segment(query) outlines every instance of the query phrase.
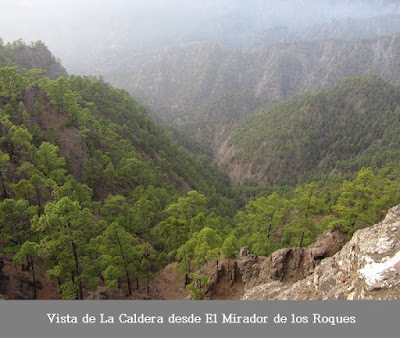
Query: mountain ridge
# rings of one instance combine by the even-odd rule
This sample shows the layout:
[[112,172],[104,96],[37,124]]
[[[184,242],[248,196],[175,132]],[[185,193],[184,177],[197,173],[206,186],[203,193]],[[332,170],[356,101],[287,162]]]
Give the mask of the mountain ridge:
[[[151,112],[158,111],[157,117],[170,123],[178,117],[190,125],[190,121],[185,121],[186,113],[196,109],[195,105],[227,93],[234,95],[239,92],[249,93],[264,104],[282,100],[305,91],[327,88],[336,84],[344,77],[364,75],[373,71],[394,84],[399,83],[398,56],[400,52],[400,34],[394,34],[389,36],[345,41],[336,40],[277,44],[269,47],[258,49],[250,53],[224,49],[215,45],[210,45],[194,51],[176,50],[131,72],[122,86],[150,108]],[[213,105],[202,112],[213,116]],[[233,111],[231,116],[243,116],[241,112]],[[245,108],[247,114],[253,111],[253,107]]]
[[21,39],[4,45],[2,40],[0,37],[0,67],[16,67],[22,70],[42,69],[46,71],[46,76],[53,80],[54,80],[61,76],[66,77],[68,76],[67,72],[61,63],[59,59],[56,58],[42,41],[32,42],[29,46]]

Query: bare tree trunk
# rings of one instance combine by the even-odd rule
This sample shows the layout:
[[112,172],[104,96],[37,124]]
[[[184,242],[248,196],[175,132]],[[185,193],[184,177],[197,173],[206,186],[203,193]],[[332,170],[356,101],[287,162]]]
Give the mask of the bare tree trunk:
[[3,175],[0,171],[0,179],[2,184],[3,192],[5,199],[9,198],[9,197],[6,187],[3,176]]
[[[75,242],[72,242],[73,253],[74,255],[75,265],[76,275],[79,279],[80,274],[80,270],[78,256],[77,254]],[[83,299],[83,289],[82,282],[83,281],[79,280],[79,296],[82,301]]]
[[31,267],[32,276],[34,287],[33,285],[34,291],[34,299],[37,299],[37,292],[36,279],[34,267],[34,261],[32,257],[30,259],[28,258],[29,263]]
[[304,236],[304,230],[301,235],[299,246],[301,248],[302,248]]

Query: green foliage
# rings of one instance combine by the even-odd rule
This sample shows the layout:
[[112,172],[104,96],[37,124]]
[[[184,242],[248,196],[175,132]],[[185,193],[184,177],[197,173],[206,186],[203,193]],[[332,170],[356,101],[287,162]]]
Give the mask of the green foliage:
[[62,66],[59,61],[53,56],[43,42],[39,41],[27,45],[22,39],[0,46],[0,67],[13,67],[17,69],[19,73],[26,76],[29,82],[32,83],[43,76],[45,74],[52,79],[54,79],[60,76],[67,76],[66,70]]
[[8,195],[5,181],[6,181],[7,176],[6,175],[8,168],[10,164],[9,163],[10,158],[9,154],[5,153],[4,152],[0,150],[0,180],[2,185],[2,189],[3,197],[7,199]]
[[191,294],[191,298],[194,300],[200,300],[204,298],[204,295],[206,291],[209,284],[209,280],[207,276],[203,274],[197,273],[191,273],[189,277],[194,281],[192,283],[187,285],[186,288],[189,290]]
[[34,298],[37,299],[37,279],[36,275],[37,265],[36,263],[40,256],[40,246],[37,242],[25,241],[22,245],[13,257],[13,261],[18,263],[23,264],[27,261],[28,267],[31,271],[32,280],[34,292]]
[[32,208],[29,207],[28,201],[22,199],[18,200],[10,199],[4,199],[0,204],[0,248],[13,247],[22,245],[30,235],[30,219],[32,216]]
[[34,242],[27,241],[23,243],[18,252],[14,255],[13,260],[14,261],[19,263],[22,264],[26,258],[37,259],[39,256],[40,246],[38,243]]
[[65,158],[58,157],[58,152],[59,148],[56,146],[48,142],[43,142],[39,147],[35,154],[35,158],[36,166],[41,172],[47,176],[51,176],[51,173],[59,169],[63,169],[66,165]]
[[28,154],[32,140],[32,136],[25,126],[21,125],[22,126],[14,126],[10,129],[9,134],[8,136],[13,147],[13,152],[12,152],[14,156],[20,155],[24,155]]
[[[88,241],[95,236],[97,231],[95,224],[92,220],[90,211],[86,209],[81,210],[79,203],[72,201],[67,197],[64,197],[57,202],[53,203],[48,203],[45,208],[45,213],[34,223],[34,230],[43,232],[44,236],[41,242],[44,256],[52,266],[48,273],[49,278],[57,278],[62,281],[61,285],[66,284],[67,297],[71,296],[71,290],[79,290],[79,293],[74,294],[74,298],[78,298],[83,299],[83,281],[81,277],[90,261],[86,259],[88,253]],[[76,287],[72,288],[73,283]]]
[[115,222],[106,228],[102,235],[99,236],[92,240],[94,246],[100,255],[99,259],[104,260],[102,256],[105,256],[109,257],[108,265],[102,268],[106,268],[101,272],[104,278],[107,286],[115,289],[118,284],[118,280],[124,279],[128,286],[129,294],[133,293],[132,292],[131,284],[133,279],[139,275],[140,260],[143,253],[141,246],[137,246],[138,241],[116,222]]
[[218,260],[221,254],[222,238],[216,231],[205,226],[200,232],[196,232],[187,242],[178,249],[177,254],[177,258],[181,263],[179,270],[185,274],[191,271],[192,267],[197,270],[210,260]]
[[[173,260],[177,260],[180,272],[184,274],[193,299],[202,299],[210,281],[200,272],[205,263],[218,267],[220,257],[234,257],[242,246],[249,246],[251,251],[259,255],[269,255],[276,249],[291,245],[306,246],[326,228],[341,225],[350,233],[381,220],[388,207],[400,202],[398,162],[388,163],[397,158],[398,134],[397,90],[373,77],[346,81],[332,92],[305,96],[283,104],[268,108],[268,119],[275,118],[279,126],[265,126],[265,111],[255,115],[256,121],[248,120],[250,130],[258,131],[258,125],[274,129],[271,137],[266,140],[262,134],[255,132],[256,144],[247,148],[248,136],[236,140],[247,151],[250,161],[253,153],[259,152],[256,167],[262,164],[264,145],[258,148],[257,141],[271,145],[268,157],[279,159],[264,170],[289,178],[317,179],[309,184],[260,186],[252,178],[232,190],[228,178],[205,156],[194,155],[173,143],[168,132],[158,126],[126,92],[114,88],[100,79],[91,77],[58,77],[56,81],[44,77],[41,71],[24,71],[23,67],[2,68],[2,95],[0,99],[0,179],[2,191],[0,199],[0,252],[14,255],[14,261],[28,268],[36,286],[38,264],[45,269],[49,278],[57,280],[62,299],[81,299],[100,285],[113,289],[126,288],[133,295],[135,282],[145,284],[149,293],[150,282],[161,268]],[[325,173],[334,168],[350,169],[349,174],[317,175],[310,166],[318,162]],[[347,106],[347,102],[356,94],[363,99],[359,103],[362,114]],[[347,133],[355,124],[364,128],[354,136]],[[306,127],[310,121],[324,130],[316,132]],[[389,122],[381,121],[373,116],[374,112],[382,113]],[[295,158],[294,176],[285,173]],[[333,122],[326,120],[337,112],[340,118]],[[20,41],[12,49],[26,48]],[[324,150],[327,141],[335,151]],[[363,163],[373,163],[372,168],[362,168]],[[44,48],[40,43],[29,48]],[[282,132],[287,128],[290,138]],[[324,155],[325,162],[319,162]]]
[[[288,198],[282,198],[276,193],[250,201],[244,211],[239,211],[233,220],[234,226],[230,234],[225,240],[223,247],[232,247],[236,244],[236,252],[228,250],[230,257],[237,253],[240,246],[250,246],[250,251],[260,255],[267,255],[280,248],[292,246],[307,246],[322,232],[330,227],[341,226],[351,233],[360,228],[372,225],[382,220],[388,208],[400,202],[398,181],[400,172],[395,165],[391,165],[375,173],[371,168],[362,168],[356,177],[349,181],[332,178],[322,182],[315,182],[298,186],[287,193],[282,193]],[[236,237],[238,245],[231,239],[227,242],[231,235]]]
[[221,250],[222,253],[225,258],[231,258],[235,256],[238,252],[240,248],[239,247],[239,242],[235,235],[234,234],[230,234],[232,235],[227,236],[222,245]]
[[347,229],[349,233],[353,233],[358,228],[374,224],[374,222],[381,220],[388,205],[393,197],[389,197],[392,193],[393,188],[397,190],[390,181],[384,180],[375,176],[370,168],[363,168],[358,174],[353,182],[344,181],[341,191],[341,195],[338,199],[336,204],[332,208],[338,220],[332,222],[331,225],[337,224],[341,225]]
[[16,67],[4,67],[0,69],[0,98],[3,98],[9,101],[9,100],[20,95],[22,90],[26,87],[27,82],[25,78],[19,74]]
[[[84,298],[85,293],[103,283],[111,288],[121,287],[121,283],[126,283],[131,294],[134,280],[139,280],[148,286],[158,269],[168,263],[168,258],[194,234],[198,235],[208,222],[211,232],[218,231],[216,243],[200,248],[197,256],[206,255],[202,262],[217,255],[222,244],[221,230],[225,221],[218,215],[220,205],[222,215],[234,214],[234,205],[230,198],[229,179],[204,157],[200,158],[173,144],[168,133],[153,122],[142,107],[136,105],[126,92],[113,88],[98,78],[60,77],[54,80],[44,77],[41,70],[25,71],[21,68],[3,69],[3,74],[10,74],[20,83],[11,94],[3,98],[1,109],[0,175],[4,200],[0,205],[2,221],[0,251],[17,252],[25,241],[29,240],[41,245],[40,259],[45,264],[49,278],[58,280],[63,299]],[[22,90],[27,90],[32,100],[28,102],[23,99]],[[200,190],[188,192],[187,197],[180,197],[190,187]],[[164,239],[156,235],[161,230],[169,237]],[[24,42],[18,42],[14,48],[25,48]],[[180,233],[181,238],[176,243],[174,236]],[[189,235],[184,234],[185,229],[190,229]],[[163,224],[172,224],[168,230]],[[40,44],[31,48],[43,48]],[[208,202],[206,194],[212,196]]]
[[197,229],[201,229],[204,225],[205,214],[207,201],[205,196],[195,191],[189,191],[186,197],[179,198],[177,203],[171,204],[166,210],[168,217],[167,219],[156,226],[153,231],[153,236],[161,237],[163,240],[163,248],[168,252],[173,251],[177,249],[186,242]]
[[[292,205],[296,213],[296,217],[285,230],[285,235],[291,238],[300,237],[299,243],[294,245],[301,247],[303,246],[305,238],[309,240],[305,243],[310,245],[310,239],[314,238],[317,231],[315,228],[315,218],[318,213],[322,213],[324,208],[323,201],[316,196],[316,184],[312,183],[303,186],[299,186],[294,192],[294,197],[292,200]],[[292,241],[288,244],[291,245]]]
[[269,183],[294,183],[304,181],[314,181],[327,178],[333,170],[344,173],[354,173],[366,166],[379,167],[399,159],[400,140],[398,136],[400,132],[399,108],[400,94],[398,89],[374,75],[345,79],[337,86],[322,92],[304,94],[284,102],[266,106],[237,122],[228,140],[229,144],[235,146],[236,151],[229,162],[243,165],[251,163],[253,168],[252,176]]

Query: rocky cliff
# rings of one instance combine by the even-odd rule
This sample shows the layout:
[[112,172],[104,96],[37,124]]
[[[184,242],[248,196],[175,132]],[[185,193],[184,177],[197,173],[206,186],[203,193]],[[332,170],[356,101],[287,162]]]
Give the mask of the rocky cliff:
[[[374,226],[356,231],[352,238],[341,250],[331,257],[324,259],[314,268],[315,261],[307,264],[309,273],[302,266],[294,253],[299,249],[293,249],[293,258],[286,264],[289,268],[290,274],[285,274],[280,278],[276,278],[274,266],[279,266],[284,259],[274,259],[275,253],[270,260],[272,265],[265,264],[260,271],[260,276],[264,275],[265,282],[246,289],[241,299],[246,300],[253,300],[257,299],[293,300],[317,299],[322,300],[347,299],[377,299],[381,300],[394,299],[400,299],[400,206],[396,206],[390,210],[384,221]],[[296,274],[301,275],[301,278],[286,278]],[[286,251],[281,251],[280,257],[287,257]],[[315,247],[308,252],[314,252],[319,250]],[[313,257],[321,257],[317,252]],[[280,269],[283,273],[288,270]],[[246,269],[247,273],[252,270]]]
[[[208,295],[209,299],[238,299],[251,290],[267,283],[287,285],[292,284],[310,275],[323,259],[331,256],[341,249],[348,240],[348,236],[340,226],[326,231],[317,238],[315,242],[306,248],[288,248],[278,250],[268,257],[257,256],[250,253],[247,247],[242,248],[237,259],[232,259],[221,261],[217,274],[205,266],[204,273],[211,275],[209,279],[214,281],[210,287]],[[231,286],[232,290],[226,286]]]
[[[210,261],[199,271],[203,274],[207,275],[210,282],[204,298],[214,300],[240,299],[243,295],[260,286],[266,284],[287,286],[305,278],[311,274],[324,258],[329,257],[338,252],[349,239],[349,237],[340,226],[326,231],[318,237],[315,242],[306,248],[290,248],[278,250],[268,257],[254,255],[250,253],[248,247],[242,248],[237,258],[227,259],[218,262],[218,267],[215,261]],[[150,284],[150,293],[153,299],[191,299],[186,289],[183,276],[178,273],[173,264],[169,264]]]

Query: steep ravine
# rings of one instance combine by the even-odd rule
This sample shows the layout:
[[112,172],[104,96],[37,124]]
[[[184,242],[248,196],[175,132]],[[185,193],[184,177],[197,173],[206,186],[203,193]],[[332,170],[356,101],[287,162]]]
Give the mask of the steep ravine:
[[[310,165],[288,172],[278,169],[276,163],[268,162],[281,162],[279,150],[276,154],[265,153],[265,149],[269,146],[266,142],[261,144],[254,140],[248,144],[254,145],[253,149],[241,149],[231,142],[230,135],[237,125],[247,124],[246,116],[253,116],[257,109],[273,103],[280,102],[306,92],[332,88],[346,78],[374,74],[394,85],[399,85],[399,76],[400,34],[393,34],[386,36],[349,40],[331,40],[307,42],[281,43],[247,52],[224,49],[215,45],[209,45],[193,50],[176,49],[124,75],[130,81],[124,87],[148,107],[159,119],[180,129],[183,133],[194,137],[203,144],[207,144],[213,153],[214,161],[236,182],[242,182],[247,178],[254,178],[261,184],[278,182],[283,179],[296,180],[306,171],[317,170],[318,163],[328,163],[332,150],[323,148],[327,153],[327,158],[317,158],[314,162],[304,161],[282,164],[283,168],[293,168],[306,163]],[[299,147],[294,155],[289,152],[284,153],[293,159],[304,154],[316,153]],[[319,144],[321,140],[315,140],[311,135],[304,135],[303,140],[310,140]],[[292,131],[291,137],[301,134],[308,128]],[[245,128],[246,135],[254,135]],[[336,168],[328,168],[325,174]],[[339,107],[334,107],[344,113]],[[286,130],[280,125],[280,130]],[[271,136],[266,134],[264,138]]]

